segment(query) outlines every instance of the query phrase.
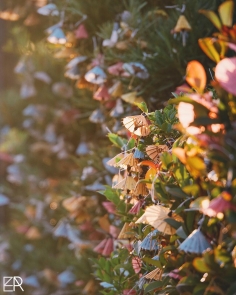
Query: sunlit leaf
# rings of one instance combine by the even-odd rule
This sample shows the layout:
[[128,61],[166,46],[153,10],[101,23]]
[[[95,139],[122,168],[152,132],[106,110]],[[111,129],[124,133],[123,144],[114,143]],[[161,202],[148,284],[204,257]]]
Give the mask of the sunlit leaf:
[[236,85],[235,81],[236,73],[236,57],[232,57],[234,58],[226,58],[220,61],[217,65],[215,71],[215,75],[217,80],[222,88],[223,88],[230,93],[234,95],[236,95]]
[[223,25],[228,26],[226,27],[231,27],[233,22],[233,16],[234,6],[234,2],[230,0],[231,1],[226,1],[221,4],[218,9],[219,14]]
[[196,270],[202,273],[207,273],[211,271],[210,267],[206,264],[203,258],[195,258],[193,262],[193,266],[194,266]]
[[215,62],[218,63],[220,60],[220,53],[219,53],[214,45],[215,44],[215,40],[212,38],[208,37],[208,38],[199,39],[198,42],[198,43],[200,47],[204,52],[207,56]]
[[201,63],[195,60],[192,61],[187,64],[186,75],[186,81],[195,89],[200,92],[203,92],[205,88],[207,79],[205,70]]
[[221,30],[222,25],[220,20],[216,13],[212,11],[208,10],[200,10],[199,12],[206,16],[213,24],[217,29]]

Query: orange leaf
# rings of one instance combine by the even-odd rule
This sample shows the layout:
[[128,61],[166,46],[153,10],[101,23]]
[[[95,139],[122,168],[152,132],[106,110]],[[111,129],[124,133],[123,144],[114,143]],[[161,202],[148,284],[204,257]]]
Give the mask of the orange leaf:
[[184,149],[177,147],[178,148],[173,148],[172,151],[173,154],[177,156],[180,161],[184,164],[186,164],[186,155]]
[[200,92],[203,92],[204,88],[205,88],[207,79],[206,74],[206,73],[202,64],[195,60],[189,62],[187,66],[186,81],[195,89]]
[[143,161],[139,163],[140,166],[145,165],[143,166],[148,166],[156,170],[157,168],[156,164],[154,162],[147,160],[145,161]]

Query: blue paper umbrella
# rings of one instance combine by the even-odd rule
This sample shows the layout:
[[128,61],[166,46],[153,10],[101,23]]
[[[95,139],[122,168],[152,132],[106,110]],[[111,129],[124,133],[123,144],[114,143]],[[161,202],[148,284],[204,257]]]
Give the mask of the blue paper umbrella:
[[202,254],[203,252],[209,248],[212,248],[210,244],[207,240],[205,236],[203,234],[200,229],[196,229],[186,238],[184,242],[180,244],[179,249],[185,252],[190,253]]
[[156,236],[159,232],[158,230],[154,230],[148,234],[141,243],[141,249],[146,250],[153,251],[157,251],[159,248],[159,244],[156,238]]
[[107,77],[105,73],[101,67],[97,66],[96,66],[93,68],[85,74],[85,80],[93,84],[103,84],[106,80]]

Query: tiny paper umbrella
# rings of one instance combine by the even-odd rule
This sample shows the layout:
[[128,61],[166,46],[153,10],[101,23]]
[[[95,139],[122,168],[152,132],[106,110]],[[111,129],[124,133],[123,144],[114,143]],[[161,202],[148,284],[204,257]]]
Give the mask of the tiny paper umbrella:
[[135,215],[139,213],[143,205],[144,201],[145,200],[140,200],[134,205],[133,206],[129,211],[128,213],[132,214],[136,214]]
[[141,243],[141,249],[151,251],[156,251],[160,248],[156,236],[159,232],[158,230],[154,230],[148,234],[143,240]]
[[138,115],[136,116],[129,116],[124,118],[123,120],[123,124],[130,132],[135,134],[139,136],[147,136],[150,132],[150,130],[148,122],[144,115]]
[[167,146],[165,145],[151,145],[146,147],[146,152],[149,157],[156,163],[159,159],[160,158],[160,154],[164,152],[169,150]]
[[149,207],[148,206],[145,212],[135,223],[144,223],[149,224],[159,231],[163,233],[168,235],[172,235],[175,233],[175,229],[170,226],[165,220],[165,219],[170,218],[168,214],[170,211],[171,210],[160,205],[153,205]]
[[136,186],[136,182],[133,177],[129,176],[126,176],[124,179],[119,182],[114,186],[112,187],[114,188],[123,190],[127,191],[125,190],[134,190]]
[[37,10],[38,13],[42,15],[49,16],[47,15],[58,16],[59,14],[59,12],[56,5],[52,3],[50,3],[46,5],[41,7]]
[[136,166],[138,162],[136,162],[138,161],[134,158],[133,153],[129,153],[127,154],[119,161],[115,164],[116,167],[127,168],[127,166],[132,166],[130,167]]
[[138,257],[136,256],[132,258],[132,265],[134,270],[136,274],[140,272],[141,270],[142,264],[142,260]]
[[87,39],[89,36],[87,31],[84,25],[85,24],[80,24],[79,26],[75,31],[75,37],[78,39]]
[[87,82],[95,84],[103,84],[106,80],[107,77],[105,73],[101,67],[97,66],[96,66],[93,68],[85,74],[85,78]]
[[196,229],[186,238],[184,242],[180,244],[179,249],[187,253],[192,253],[201,254],[206,250],[211,247],[210,243],[207,240],[203,234],[200,229]]
[[161,280],[163,271],[161,269],[157,268],[155,269],[149,273],[144,276],[146,279],[159,281]]

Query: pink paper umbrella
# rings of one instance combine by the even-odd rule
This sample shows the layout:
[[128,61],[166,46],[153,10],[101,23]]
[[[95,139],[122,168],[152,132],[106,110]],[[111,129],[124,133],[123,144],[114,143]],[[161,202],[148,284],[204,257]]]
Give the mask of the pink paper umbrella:
[[101,85],[95,93],[94,92],[93,98],[96,100],[101,101],[105,101],[109,100],[111,96],[110,95],[106,86],[104,84],[102,87]]
[[75,37],[78,39],[87,39],[89,36],[87,31],[84,25],[85,24],[81,24],[75,31]]
[[139,200],[129,211],[130,214],[138,214],[141,209],[144,202],[143,200]]
[[117,76],[120,76],[124,71],[123,67],[123,63],[121,62],[119,62],[111,66],[109,66],[107,70],[108,70],[109,74]]
[[142,262],[140,258],[136,256],[132,258],[132,265],[135,272],[137,275],[141,270]]
[[104,248],[102,252],[102,255],[105,256],[111,256],[109,255],[113,252],[114,248],[114,242],[112,238],[108,238],[107,240],[106,238],[106,243]]

